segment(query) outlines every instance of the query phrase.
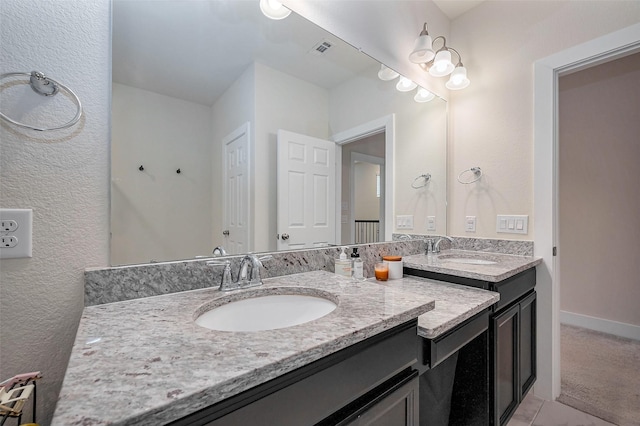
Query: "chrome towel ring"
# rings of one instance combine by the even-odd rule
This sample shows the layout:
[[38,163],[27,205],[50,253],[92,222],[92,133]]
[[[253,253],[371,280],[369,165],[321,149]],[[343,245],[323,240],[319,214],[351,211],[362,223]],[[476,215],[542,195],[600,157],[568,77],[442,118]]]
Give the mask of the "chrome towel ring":
[[82,105],[77,95],[68,87],[52,79],[37,71],[33,71],[30,73],[18,72],[0,74],[0,80],[10,77],[23,76],[29,76],[29,84],[34,91],[40,95],[45,96],[55,96],[61,88],[71,95],[77,107],[77,111],[74,117],[68,122],[60,126],[45,128],[38,127],[22,123],[12,119],[0,112],[0,118],[8,122],[20,127],[38,131],[47,131],[64,129],[72,126],[78,122],[82,114]]
[[[413,189],[418,189],[424,187],[426,187],[429,182],[431,179],[431,175],[432,174],[428,173],[427,174],[423,174],[414,179],[414,180],[411,185]],[[425,181],[421,183],[423,184],[415,184],[421,179]]]
[[[458,182],[462,184],[469,184],[479,181],[482,176],[482,172],[480,167],[473,167],[465,170],[460,173],[457,178]],[[467,172],[471,172],[476,177],[472,179],[471,180],[465,181],[462,180],[462,176]]]

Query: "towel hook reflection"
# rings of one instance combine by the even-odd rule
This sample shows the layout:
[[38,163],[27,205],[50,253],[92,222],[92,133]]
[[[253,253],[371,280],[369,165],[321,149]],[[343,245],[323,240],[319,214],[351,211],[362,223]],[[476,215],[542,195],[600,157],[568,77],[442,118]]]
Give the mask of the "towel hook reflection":
[[[431,179],[431,175],[432,174],[428,173],[427,174],[423,174],[415,178],[411,185],[413,189],[417,189],[422,188],[427,186]],[[422,184],[419,180],[423,180]]]

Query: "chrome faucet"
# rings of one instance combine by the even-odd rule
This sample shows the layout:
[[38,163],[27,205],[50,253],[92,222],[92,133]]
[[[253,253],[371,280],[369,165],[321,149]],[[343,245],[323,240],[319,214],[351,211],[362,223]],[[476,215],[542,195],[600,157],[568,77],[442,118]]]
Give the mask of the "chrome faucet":
[[262,284],[260,273],[260,269],[263,265],[263,261],[272,259],[272,255],[263,256],[259,258],[255,255],[245,255],[241,261],[238,273],[236,280],[233,279],[229,260],[223,261],[209,261],[206,265],[215,266],[224,266],[222,278],[219,288],[220,291],[229,291],[257,286]]
[[440,244],[444,239],[448,240],[452,245],[454,241],[451,237],[446,236],[442,236],[441,238],[440,236],[434,244],[432,250],[433,253],[437,253],[436,254],[440,252]]

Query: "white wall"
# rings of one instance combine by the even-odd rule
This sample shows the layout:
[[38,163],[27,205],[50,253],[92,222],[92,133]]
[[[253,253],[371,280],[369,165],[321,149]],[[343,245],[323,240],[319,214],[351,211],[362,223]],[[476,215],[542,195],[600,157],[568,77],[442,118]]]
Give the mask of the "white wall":
[[[211,107],[115,83],[112,88],[111,177],[111,264],[117,265],[186,258],[210,254],[213,247],[211,235],[212,183],[210,162],[212,141]],[[141,164],[145,170],[138,170]]]
[[[461,53],[472,84],[464,90],[450,93],[450,145],[449,180],[452,184],[449,200],[450,233],[454,235],[466,235],[463,227],[465,215],[475,215],[477,219],[477,236],[532,240],[534,235],[533,216],[533,62],[575,45],[635,23],[640,20],[640,2],[618,1],[547,1],[488,1],[456,19],[451,23],[451,43]],[[529,235],[496,234],[496,214],[529,214]],[[462,170],[479,165],[485,174],[479,184],[463,185],[456,182],[456,177]]]
[[[211,140],[212,148],[210,160],[212,173],[212,237],[213,243],[211,248],[218,246],[225,246],[225,240],[223,236],[223,200],[224,196],[223,185],[223,139],[246,122],[250,122],[250,150],[254,149],[256,117],[255,102],[256,93],[255,82],[255,67],[252,63],[218,99],[212,108],[212,136]],[[250,181],[250,187],[254,189],[254,184]]]
[[254,188],[255,192],[254,218],[255,228],[255,251],[275,251],[277,241],[275,237],[278,233],[276,215],[277,205],[276,201],[277,137],[278,128],[323,139],[328,139],[328,94],[327,90],[260,64],[256,62],[256,110],[262,113],[256,118],[255,135],[255,151],[254,156],[256,160]]
[[[41,370],[44,377],[38,386],[38,422],[44,426],[49,423],[64,374],[83,306],[83,269],[92,266],[109,265],[109,118],[110,76],[109,50],[110,4],[107,0],[84,1],[2,0],[0,4],[0,72],[29,72],[36,69],[67,85],[79,95],[84,107],[84,116],[80,123],[67,131],[39,132],[20,130],[3,123],[0,127],[0,206],[7,208],[33,208],[33,259],[0,259],[0,378],[7,378],[19,373]],[[55,123],[64,123],[70,119],[68,111],[44,107],[38,113]],[[3,113],[20,118],[23,110],[4,111],[8,92],[2,91]],[[45,104],[45,98],[26,98],[23,107]]]
[[[446,104],[442,99],[436,98],[426,103],[417,103],[412,99],[415,92],[401,93],[395,89],[395,82],[384,82],[378,79],[376,67],[331,91],[331,129],[334,134],[391,114],[395,114],[396,123],[394,157],[394,200],[386,200],[394,204],[395,215],[414,215],[414,228],[411,233],[426,234],[427,216],[436,216],[437,233],[446,234],[447,215],[446,210],[446,172],[447,154],[446,131]],[[416,177],[430,172],[432,179],[427,187],[416,190],[410,187]],[[398,232],[407,232],[403,229]]]
[[380,172],[380,165],[362,162],[354,164],[354,179],[355,183],[354,204],[354,211],[356,220],[378,220],[380,211],[380,199],[377,195],[377,178]]

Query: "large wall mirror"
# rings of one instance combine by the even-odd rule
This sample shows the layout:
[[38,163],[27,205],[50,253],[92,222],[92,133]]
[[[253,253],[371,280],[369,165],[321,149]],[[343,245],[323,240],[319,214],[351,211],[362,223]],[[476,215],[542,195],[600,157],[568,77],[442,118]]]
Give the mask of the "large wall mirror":
[[446,234],[446,102],[438,97],[423,103],[414,102],[415,91],[398,92],[396,82],[379,79],[380,63],[295,13],[278,22],[263,16],[257,1],[113,0],[113,52],[111,194],[111,264],[118,265],[196,258],[211,255],[214,247],[223,246],[231,254],[391,240],[391,232],[419,234]]

